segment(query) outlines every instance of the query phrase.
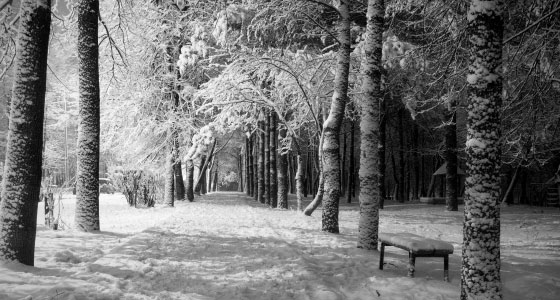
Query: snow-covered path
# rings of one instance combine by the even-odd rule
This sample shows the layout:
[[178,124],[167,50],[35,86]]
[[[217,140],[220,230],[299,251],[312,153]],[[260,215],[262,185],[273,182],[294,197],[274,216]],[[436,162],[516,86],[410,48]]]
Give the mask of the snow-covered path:
[[[356,204],[342,204],[340,218],[342,235],[321,233],[320,210],[308,218],[294,211],[284,211],[266,208],[240,193],[215,193],[199,198],[194,203],[178,202],[175,208],[136,209],[127,207],[122,196],[104,196],[101,200],[101,234],[87,234],[71,230],[51,231],[39,226],[35,268],[12,264],[0,264],[0,299],[112,299],[457,299],[459,292],[460,247],[462,212],[443,212],[442,206],[390,205],[381,213],[381,230],[387,232],[407,231],[452,242],[456,251],[450,259],[450,283],[442,281],[442,258],[418,258],[416,278],[406,278],[407,253],[389,246],[384,271],[378,270],[378,253],[356,249],[358,212]],[[556,210],[529,212],[506,208],[503,217],[503,279],[505,287],[505,299],[557,299],[560,288],[560,213]],[[73,211],[73,197],[69,195],[62,202],[65,206],[61,214],[62,219],[71,227]]]

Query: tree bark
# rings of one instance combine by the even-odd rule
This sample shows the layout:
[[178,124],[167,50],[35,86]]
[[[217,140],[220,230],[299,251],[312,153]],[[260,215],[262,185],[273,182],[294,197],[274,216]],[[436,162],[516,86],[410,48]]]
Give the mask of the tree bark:
[[[278,159],[278,169],[277,184],[278,188],[277,197],[278,201],[277,208],[284,209],[288,209],[288,153],[284,152],[279,154]],[[286,137],[287,131],[285,127],[279,129],[279,135],[281,140],[284,140]]]
[[458,200],[457,185],[458,181],[457,174],[457,166],[458,162],[456,148],[457,150],[456,122],[456,113],[452,111],[451,119],[451,123],[446,126],[445,142],[446,148],[445,156],[447,165],[446,166],[446,211],[458,211]]
[[[379,189],[379,194],[380,198],[379,203],[379,208],[382,209],[384,208],[384,203],[386,196],[386,187],[385,183],[386,173],[386,159],[385,155],[386,143],[386,102],[383,97],[380,100],[379,130],[378,149],[378,155],[379,183],[378,181]],[[382,82],[384,75],[382,72]]]
[[271,195],[270,185],[271,181],[270,172],[270,138],[271,140],[270,133],[270,111],[267,110],[265,114],[265,125],[264,129],[265,131],[264,150],[265,154],[264,159],[264,193],[265,203],[269,206],[271,206],[271,199],[270,195]]
[[258,196],[259,195],[258,188],[258,180],[259,170],[258,168],[259,164],[258,160],[260,156],[260,152],[258,150],[258,145],[259,145],[257,133],[254,133],[253,136],[253,150],[252,148],[253,154],[253,180],[252,178],[253,186],[253,196],[255,200],[255,201],[259,201]]
[[[320,162],[319,168],[320,166],[319,175],[319,181],[318,186],[317,193],[314,198],[313,201],[308,204],[303,213],[307,216],[311,216],[311,215],[322,202],[324,194],[324,171],[323,160],[323,156],[321,152],[319,152],[319,164]],[[319,149],[323,149],[322,148],[324,141],[324,137],[323,132],[320,139],[319,145]]]
[[20,22],[14,71],[14,81],[10,105],[10,115],[7,139],[6,154],[0,205],[0,260],[16,261],[33,267],[36,233],[37,212],[40,193],[42,157],[43,127],[45,100],[47,60],[49,38],[51,21],[50,0],[23,0],[20,7]]
[[398,112],[399,122],[398,134],[399,142],[399,173],[398,171],[399,177],[398,193],[397,191],[398,198],[397,201],[402,203],[408,200],[405,194],[405,154],[404,156],[405,151],[404,146],[405,148],[404,137],[404,115],[405,111],[402,107]]
[[265,143],[265,135],[266,137],[265,128],[265,123],[264,119],[266,116],[263,111],[262,118],[258,121],[259,125],[259,145],[258,149],[259,153],[258,172],[258,196],[257,198],[260,203],[264,204],[265,202]]
[[470,43],[469,52],[469,65],[467,78],[468,88],[468,102],[467,137],[466,144],[468,176],[466,183],[462,254],[461,287],[461,299],[502,299],[502,290],[500,276],[500,222],[499,199],[501,146],[500,115],[502,98],[502,79],[500,71],[502,66],[503,16],[505,9],[505,4],[503,0],[481,2],[476,0],[471,0],[467,16],[467,36]]
[[166,150],[165,173],[164,200],[165,205],[172,207],[174,206],[174,183],[175,179],[174,156],[175,158],[174,151],[174,147],[172,142],[166,147],[167,152]]
[[78,59],[79,89],[80,95],[79,99],[77,172],[75,226],[79,231],[100,231],[99,216],[99,154],[100,132],[100,104],[98,55],[98,30],[99,0],[85,0],[78,3]]
[[380,117],[380,104],[382,96],[381,89],[381,65],[383,22],[385,9],[384,0],[369,0],[367,11],[367,24],[365,46],[365,60],[363,64],[363,87],[364,95],[360,98],[361,114],[360,122],[361,140],[360,154],[361,158],[359,170],[360,188],[359,197],[360,208],[359,231],[357,247],[369,250],[377,250],[379,223],[379,172],[378,141]]
[[276,146],[278,138],[277,133],[277,119],[275,111],[271,111],[270,118],[270,171],[270,200],[272,208],[276,208],[278,200],[278,186],[277,163],[277,148]]
[[348,181],[348,185],[347,192],[348,190],[347,199],[347,203],[351,203],[352,202],[352,198],[355,194],[355,180],[354,176],[355,170],[355,120],[351,121],[350,145],[349,162]]
[[186,196],[188,201],[191,202],[194,200],[194,193],[193,189],[194,181],[194,164],[192,159],[187,159],[186,162],[186,187],[185,185],[186,192]]
[[251,180],[252,172],[251,167],[252,169],[251,162],[252,161],[251,154],[251,140],[250,136],[246,137],[245,150],[245,164],[246,172],[245,170],[246,193],[248,196],[252,196],[252,184]]
[[339,135],[345,107],[348,96],[348,84],[350,53],[350,20],[351,2],[341,1],[336,3],[339,14],[338,37],[340,44],[337,56],[337,62],[334,83],[334,88],[329,115],[324,124],[324,136],[323,151],[324,163],[323,167],[324,177],[324,192],[322,222],[322,230],[331,233],[339,233],[338,219],[340,191],[340,155]]
[[295,176],[296,188],[296,195],[297,211],[301,211],[302,207],[303,185],[303,159],[300,153],[298,151],[296,160],[297,162],[297,168]]

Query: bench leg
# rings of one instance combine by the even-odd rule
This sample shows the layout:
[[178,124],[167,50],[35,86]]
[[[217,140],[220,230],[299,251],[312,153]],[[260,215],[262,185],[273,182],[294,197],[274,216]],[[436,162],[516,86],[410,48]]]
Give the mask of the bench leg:
[[381,243],[380,248],[380,254],[379,269],[382,270],[383,270],[384,258],[384,253],[385,245],[382,241]]
[[449,262],[448,255],[445,255],[444,258],[444,281],[450,282],[449,281],[449,270],[448,272],[449,266]]
[[412,252],[409,252],[409,258],[408,275],[410,277],[414,277],[415,265],[415,258],[416,258]]

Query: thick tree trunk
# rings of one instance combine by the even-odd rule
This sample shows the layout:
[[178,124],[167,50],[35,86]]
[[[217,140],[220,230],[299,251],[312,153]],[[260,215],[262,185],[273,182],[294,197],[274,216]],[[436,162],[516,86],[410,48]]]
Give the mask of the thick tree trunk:
[[360,213],[358,243],[357,247],[369,250],[377,250],[379,219],[379,198],[378,143],[380,116],[380,102],[382,97],[381,88],[381,65],[383,22],[385,8],[384,0],[368,0],[367,23],[365,46],[365,60],[363,66],[363,88],[364,94],[360,100],[361,112],[360,124],[361,138],[360,156],[361,156],[359,172],[360,186],[359,200],[360,206]]
[[345,196],[347,188],[346,187],[346,181],[347,176],[346,169],[346,163],[347,143],[346,134],[343,129],[342,143],[343,147],[342,153],[341,172],[341,196]]
[[[286,152],[284,153],[280,153],[278,157],[277,176],[277,185],[278,189],[277,196],[277,202],[278,200],[277,208],[284,209],[288,209],[288,153]],[[280,139],[283,140],[286,138],[286,128],[280,128],[279,133]]]
[[164,201],[165,205],[172,207],[174,206],[174,186],[175,176],[174,159],[175,155],[174,154],[174,146],[170,143],[167,148],[166,158],[165,165],[165,176],[164,197]]
[[340,1],[336,3],[338,11],[340,15],[338,29],[338,39],[340,43],[337,58],[337,63],[334,84],[334,88],[329,115],[324,124],[323,163],[324,181],[324,192],[322,222],[322,230],[331,233],[339,233],[338,219],[340,191],[340,154],[339,135],[346,102],[347,101],[350,54],[350,22],[349,11],[351,11],[351,2]]
[[471,0],[467,18],[467,33],[470,44],[469,50],[468,99],[467,139],[466,144],[468,176],[466,183],[462,254],[461,289],[461,299],[502,299],[500,272],[500,221],[499,200],[501,145],[500,119],[502,88],[501,65],[502,61],[503,19],[505,4],[503,0],[481,2],[476,0]]
[[99,153],[100,131],[100,106],[99,83],[98,50],[98,27],[99,5],[98,0],[86,0],[78,2],[78,58],[79,88],[80,94],[79,105],[77,170],[75,228],[82,231],[100,231],[99,218]]
[[278,200],[278,186],[277,163],[277,148],[276,146],[278,138],[277,133],[277,117],[275,111],[271,111],[270,118],[270,171],[270,189],[271,207],[276,208]]
[[456,113],[452,111],[451,119],[451,123],[446,126],[445,142],[446,148],[445,156],[447,165],[446,166],[446,211],[458,211],[458,196],[457,185],[458,181],[457,174],[457,167],[458,161],[456,148],[457,150],[456,122]]
[[0,260],[15,261],[28,265],[33,266],[35,245],[37,213],[41,181],[43,127],[45,100],[48,45],[51,21],[50,0],[26,0],[21,2],[20,11],[20,22],[14,71],[14,82],[10,104],[10,115],[0,206]]

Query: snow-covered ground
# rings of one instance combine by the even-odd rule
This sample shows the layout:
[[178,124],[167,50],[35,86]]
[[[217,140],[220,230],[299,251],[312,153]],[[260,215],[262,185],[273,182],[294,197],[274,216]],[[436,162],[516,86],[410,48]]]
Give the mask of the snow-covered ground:
[[[387,247],[385,270],[378,270],[378,253],[356,248],[358,204],[342,204],[340,215],[341,235],[321,233],[320,210],[308,218],[294,211],[284,211],[266,208],[240,193],[215,193],[198,198],[194,203],[178,202],[175,208],[159,207],[148,209],[129,208],[122,195],[101,195],[101,232],[94,234],[71,231],[75,198],[71,195],[64,195],[61,216],[65,226],[64,230],[50,231],[40,224],[37,235],[35,267],[0,263],[0,299],[234,299],[459,299],[462,212],[445,212],[442,206],[389,203],[381,213],[381,232],[409,232],[452,242],[456,251],[450,258],[450,282],[443,282],[443,260],[439,258],[417,258],[416,278],[407,278],[407,252],[393,247]],[[560,210],[551,208],[509,207],[502,210],[502,278],[504,286],[504,299],[560,299]],[[39,204],[38,223],[43,224],[43,203]]]

